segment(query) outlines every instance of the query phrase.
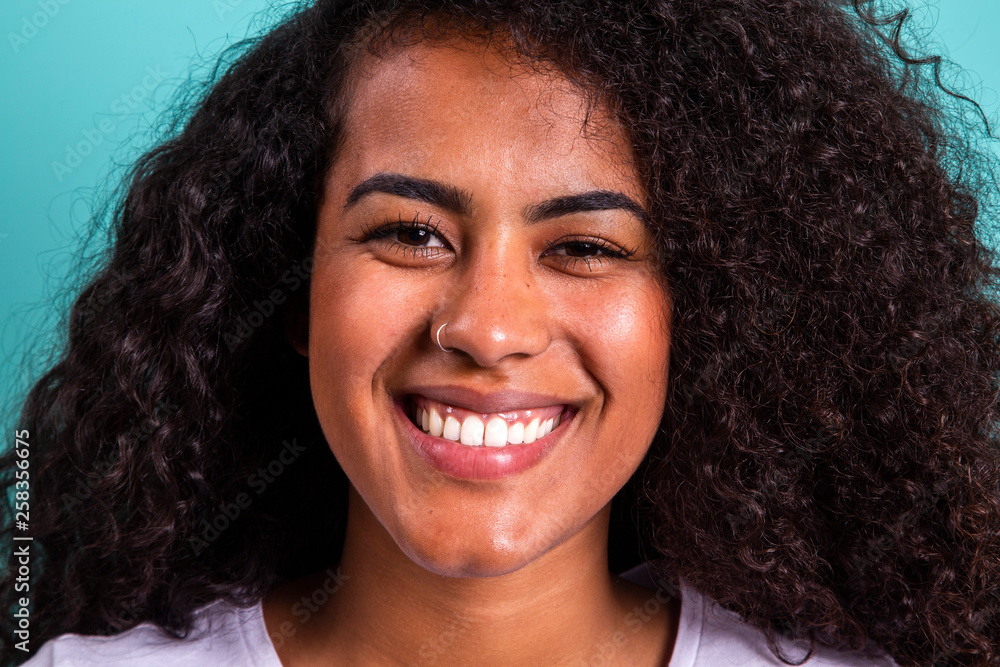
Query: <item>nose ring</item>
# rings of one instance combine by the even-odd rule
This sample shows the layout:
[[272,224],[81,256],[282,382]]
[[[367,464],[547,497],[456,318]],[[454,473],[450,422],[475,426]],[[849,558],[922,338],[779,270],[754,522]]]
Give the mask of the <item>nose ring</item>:
[[436,342],[440,349],[445,352],[449,352],[452,350],[449,348],[445,348],[441,343],[440,338],[440,334],[442,330],[448,325],[447,321],[438,328],[435,336]]

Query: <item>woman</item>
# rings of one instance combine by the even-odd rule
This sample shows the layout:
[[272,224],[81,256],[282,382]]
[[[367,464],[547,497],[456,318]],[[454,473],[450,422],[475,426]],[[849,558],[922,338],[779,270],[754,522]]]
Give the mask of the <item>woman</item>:
[[[116,239],[106,270],[84,290],[73,309],[67,355],[34,389],[23,412],[31,449],[31,651],[50,638],[30,664],[537,664],[714,665],[723,664],[991,664],[997,661],[998,471],[994,434],[998,357],[993,257],[975,235],[987,199],[936,111],[915,94],[920,65],[893,43],[902,65],[889,63],[875,42],[876,17],[816,0],[622,3],[352,3],[321,0],[295,14],[250,49],[214,86],[179,135],[140,161],[116,216]],[[11,608],[20,596],[13,567],[1,593]],[[14,629],[6,631],[6,656],[20,656]],[[18,467],[10,455],[4,471],[11,487]]]

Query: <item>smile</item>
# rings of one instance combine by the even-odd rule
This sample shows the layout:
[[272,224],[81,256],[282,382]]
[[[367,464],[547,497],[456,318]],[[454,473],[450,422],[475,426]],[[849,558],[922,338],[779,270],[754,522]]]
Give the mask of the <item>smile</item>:
[[510,445],[530,444],[546,436],[561,423],[565,406],[558,405],[494,413],[476,413],[463,408],[434,401],[422,396],[413,396],[410,420],[426,434],[473,447],[485,446],[498,448]]

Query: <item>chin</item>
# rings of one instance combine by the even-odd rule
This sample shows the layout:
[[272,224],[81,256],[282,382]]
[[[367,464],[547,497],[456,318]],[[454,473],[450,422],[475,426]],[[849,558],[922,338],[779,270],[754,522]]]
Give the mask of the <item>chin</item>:
[[466,531],[464,540],[441,539],[440,533],[404,543],[397,539],[397,546],[416,564],[427,571],[446,577],[461,578],[502,576],[519,570],[534,561],[544,552],[522,538],[516,541],[504,536],[479,536],[478,541],[473,531]]
[[502,576],[515,572],[531,562],[534,558],[498,553],[466,553],[426,554],[405,552],[417,565],[430,572],[444,577],[457,578],[481,578]]

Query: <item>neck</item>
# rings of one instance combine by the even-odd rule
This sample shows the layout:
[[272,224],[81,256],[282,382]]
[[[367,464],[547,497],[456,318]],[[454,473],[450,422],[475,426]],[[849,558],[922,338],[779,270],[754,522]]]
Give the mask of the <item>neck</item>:
[[[674,621],[670,608],[640,633],[627,627],[629,612],[651,595],[613,576],[607,569],[607,532],[611,506],[607,506],[570,539],[511,573],[490,577],[451,577],[437,574],[413,562],[396,544],[358,496],[352,492],[344,551],[339,567],[289,585],[270,596],[265,607],[265,619],[283,665],[332,664],[371,665],[432,665],[591,664],[591,660],[614,645],[620,657],[631,656],[628,663],[643,664],[637,655],[657,654],[645,664],[665,664],[665,642]],[[293,605],[304,597],[318,603],[326,595],[313,596],[315,590],[331,591],[331,579],[340,585],[323,606],[315,604],[306,623],[301,604],[296,615]],[[280,630],[290,615],[296,616],[294,637]],[[611,660],[617,664],[629,664],[624,660]]]

